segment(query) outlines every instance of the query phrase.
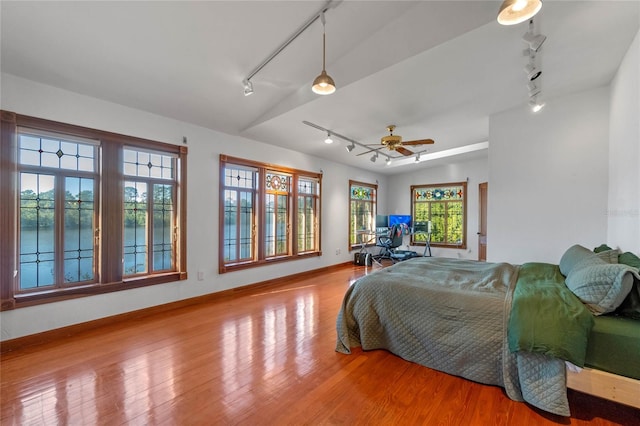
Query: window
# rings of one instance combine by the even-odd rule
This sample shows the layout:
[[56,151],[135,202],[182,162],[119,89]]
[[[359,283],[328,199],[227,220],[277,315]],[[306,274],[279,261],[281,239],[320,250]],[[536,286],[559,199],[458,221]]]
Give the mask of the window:
[[220,245],[219,271],[223,273],[233,270],[261,265],[272,262],[297,259],[306,256],[320,256],[320,223],[319,219],[321,174],[289,169],[247,160],[220,155],[221,178],[220,183]]
[[177,156],[125,148],[124,153],[124,210],[124,276],[130,276],[155,272],[173,270],[175,260],[173,247],[175,224],[174,194],[178,191],[175,176]]
[[115,291],[186,278],[186,225],[184,210],[186,195],[184,190],[187,149],[182,147],[35,118],[2,111],[2,127],[0,212],[4,218],[0,230],[0,289],[3,310],[73,297]]
[[96,171],[98,141],[77,142],[69,137],[19,128],[18,133],[18,185],[20,189],[18,197],[19,221],[18,292],[62,287],[84,282],[93,283],[97,278],[94,238],[96,208],[95,197],[98,178]]
[[[420,223],[431,222],[431,245],[437,247],[466,248],[466,194],[467,186],[466,182],[444,184],[411,186],[412,204],[412,214],[415,226]],[[412,244],[424,243],[427,236],[421,233],[417,233],[412,236]]]
[[367,234],[362,231],[375,232],[376,224],[377,200],[377,185],[368,184],[354,181],[349,181],[350,197],[349,220],[349,249],[359,246],[364,242],[363,238],[368,239]]

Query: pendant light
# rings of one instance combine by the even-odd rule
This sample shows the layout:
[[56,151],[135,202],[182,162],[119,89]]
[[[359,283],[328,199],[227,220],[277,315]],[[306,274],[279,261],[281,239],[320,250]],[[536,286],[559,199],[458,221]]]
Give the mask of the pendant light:
[[335,84],[332,78],[326,73],[325,66],[325,17],[323,11],[320,16],[323,26],[323,68],[321,74],[313,81],[312,91],[317,94],[324,95],[328,95],[334,93],[336,89]]
[[505,25],[514,25],[530,19],[538,13],[542,6],[542,0],[504,0],[500,8],[497,18],[498,23]]

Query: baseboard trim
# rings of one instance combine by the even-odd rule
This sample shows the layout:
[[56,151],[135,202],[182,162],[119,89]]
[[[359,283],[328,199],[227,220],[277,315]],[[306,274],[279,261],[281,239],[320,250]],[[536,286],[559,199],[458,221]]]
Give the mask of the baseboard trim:
[[121,322],[135,320],[140,318],[167,312],[173,310],[227,298],[233,298],[263,292],[267,289],[273,289],[287,284],[294,281],[320,275],[348,266],[353,266],[352,261],[311,270],[251,284],[204,295],[137,310],[84,322],[0,342],[0,355],[30,346],[40,345],[101,327]]

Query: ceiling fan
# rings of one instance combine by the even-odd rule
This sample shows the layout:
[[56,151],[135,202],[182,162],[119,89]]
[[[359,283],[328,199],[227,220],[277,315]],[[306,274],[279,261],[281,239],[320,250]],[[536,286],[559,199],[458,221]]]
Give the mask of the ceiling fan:
[[402,137],[399,135],[394,135],[393,132],[397,126],[394,125],[390,125],[386,127],[389,135],[381,137],[381,144],[385,147],[392,151],[395,151],[401,154],[406,156],[410,156],[415,153],[404,147],[409,146],[414,146],[421,145],[434,144],[434,139],[424,139],[408,141],[402,141]]

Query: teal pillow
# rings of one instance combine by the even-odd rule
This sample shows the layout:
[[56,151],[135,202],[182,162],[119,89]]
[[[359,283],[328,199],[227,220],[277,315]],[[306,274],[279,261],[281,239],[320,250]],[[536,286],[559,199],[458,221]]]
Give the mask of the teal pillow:
[[587,263],[605,263],[599,259],[597,255],[590,250],[580,245],[572,245],[563,255],[560,261],[559,266],[561,272],[566,278],[575,267],[584,262]]
[[[614,314],[640,320],[640,279],[636,278],[631,290],[620,306],[616,310]],[[619,263],[631,266],[636,268],[640,268],[640,258],[631,252],[626,252],[619,255],[618,260]]]
[[596,263],[582,263],[571,270],[565,281],[567,286],[587,307],[595,316],[612,312],[620,306],[632,289],[634,282],[634,275],[637,276],[637,271],[625,265],[615,264],[606,264],[603,260],[595,259]]

